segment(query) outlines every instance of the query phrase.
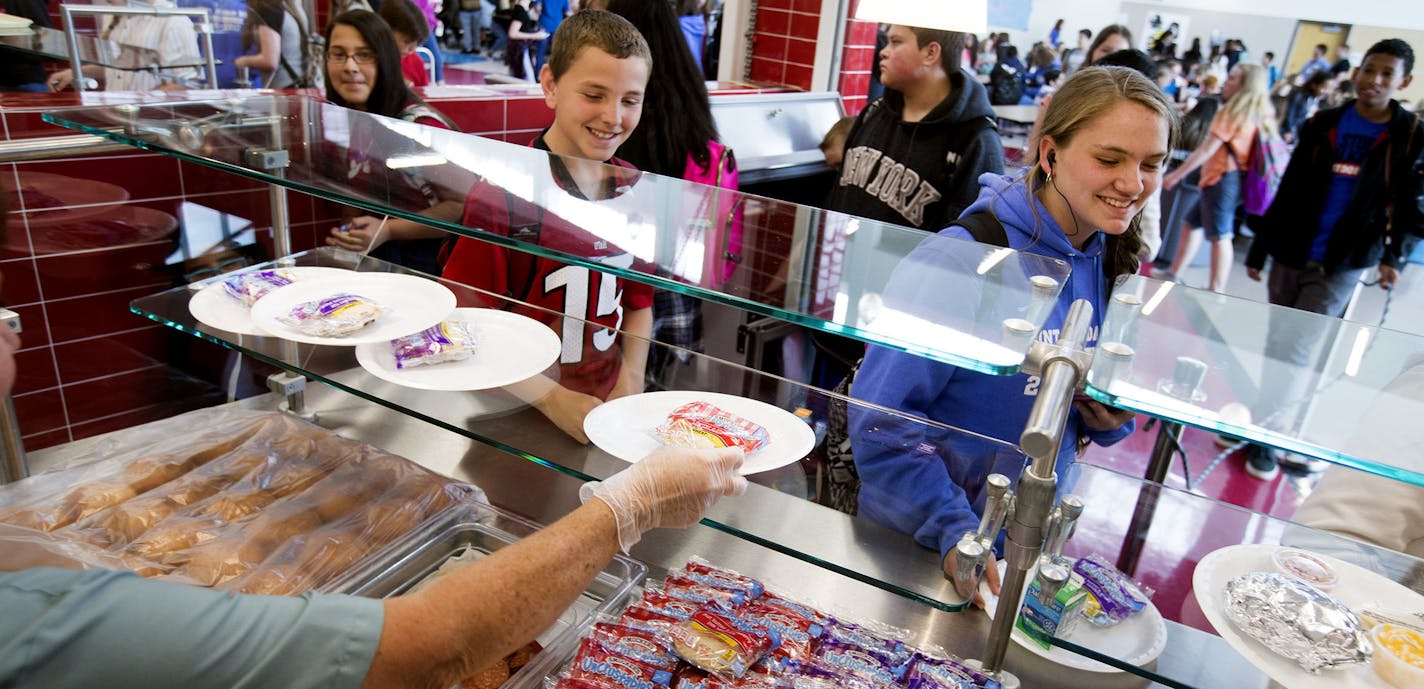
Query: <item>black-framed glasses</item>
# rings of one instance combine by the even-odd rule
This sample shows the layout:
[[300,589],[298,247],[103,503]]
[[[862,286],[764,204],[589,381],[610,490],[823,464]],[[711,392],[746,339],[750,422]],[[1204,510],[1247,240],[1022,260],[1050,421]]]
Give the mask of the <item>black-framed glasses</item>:
[[346,63],[348,59],[354,59],[358,65],[370,65],[376,63],[376,55],[373,51],[365,50],[359,50],[349,53],[343,51],[331,50],[326,53],[327,62],[334,64],[341,65]]

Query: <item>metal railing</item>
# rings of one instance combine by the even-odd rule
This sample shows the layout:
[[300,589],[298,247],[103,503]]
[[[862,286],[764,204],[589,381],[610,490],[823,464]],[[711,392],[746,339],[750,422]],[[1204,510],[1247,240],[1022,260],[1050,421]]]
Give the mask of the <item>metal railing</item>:
[[[84,91],[83,65],[75,23],[75,16],[119,15],[138,16],[181,16],[200,17],[196,29],[202,38],[207,74],[207,87],[216,89],[218,82],[212,38],[213,28],[207,8],[158,7],[148,8],[78,5],[62,4],[61,9],[64,18],[65,30],[71,58],[71,67],[75,75],[73,82],[75,90],[80,92]],[[155,71],[164,65],[154,65]]]

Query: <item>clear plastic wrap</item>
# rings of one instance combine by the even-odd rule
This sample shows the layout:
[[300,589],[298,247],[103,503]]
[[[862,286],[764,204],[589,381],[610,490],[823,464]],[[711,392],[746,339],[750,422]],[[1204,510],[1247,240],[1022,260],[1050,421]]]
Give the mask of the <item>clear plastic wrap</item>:
[[766,590],[760,581],[693,556],[684,568],[671,571],[663,582],[646,586],[642,598],[627,606],[612,626],[605,617],[570,629],[550,643],[544,659],[510,684],[511,689],[607,689],[634,686],[656,689],[669,677],[664,652],[669,646],[681,660],[669,671],[672,689],[890,689],[911,686],[921,689],[999,689],[999,682],[975,670],[941,648],[914,648],[911,632],[876,621],[838,619],[783,592]]
[[173,581],[255,593],[289,594],[319,588],[455,503],[476,498],[477,488],[440,477],[410,462],[283,414],[217,407],[112,434],[86,447],[93,450],[89,458],[0,488],[0,570],[31,566],[41,552],[70,566],[122,567]]
[[240,273],[224,280],[221,284],[225,293],[249,308],[258,300],[275,289],[291,284],[295,278],[289,270],[258,270]]
[[339,337],[358,331],[377,319],[383,309],[373,301],[363,296],[346,293],[339,294],[298,304],[287,314],[278,318],[282,323],[306,335],[317,337]]
[[430,365],[466,359],[473,354],[475,343],[474,335],[469,325],[461,321],[444,321],[417,333],[391,341],[392,353],[397,369],[403,369],[415,366]]

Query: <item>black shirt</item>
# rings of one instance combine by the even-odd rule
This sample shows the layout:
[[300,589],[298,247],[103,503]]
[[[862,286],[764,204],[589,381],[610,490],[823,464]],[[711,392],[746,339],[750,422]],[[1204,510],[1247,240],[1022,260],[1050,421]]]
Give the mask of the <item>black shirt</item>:
[[[41,58],[6,50],[0,60],[0,89],[6,90],[26,84],[45,84],[46,74]],[[46,1],[42,0],[0,0],[0,12],[31,19],[36,27],[51,27]]]

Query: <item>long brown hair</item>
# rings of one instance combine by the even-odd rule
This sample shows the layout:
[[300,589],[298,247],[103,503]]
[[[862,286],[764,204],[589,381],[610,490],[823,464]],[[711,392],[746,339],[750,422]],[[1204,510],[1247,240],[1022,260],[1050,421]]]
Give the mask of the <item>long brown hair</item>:
[[[1039,140],[1049,136],[1061,146],[1067,145],[1080,129],[1120,102],[1127,101],[1139,104],[1156,113],[1168,123],[1168,151],[1178,135],[1178,118],[1175,109],[1157,85],[1135,70],[1124,67],[1109,66],[1084,68],[1074,73],[1056,92],[1044,115],[1038,136],[1029,145],[1030,168],[1025,181],[1035,191],[1045,184],[1046,176],[1039,162]],[[1143,246],[1141,235],[1141,216],[1140,212],[1121,235],[1106,235],[1104,270],[1105,276],[1110,282],[1119,276],[1136,273],[1139,266],[1138,254]]]

